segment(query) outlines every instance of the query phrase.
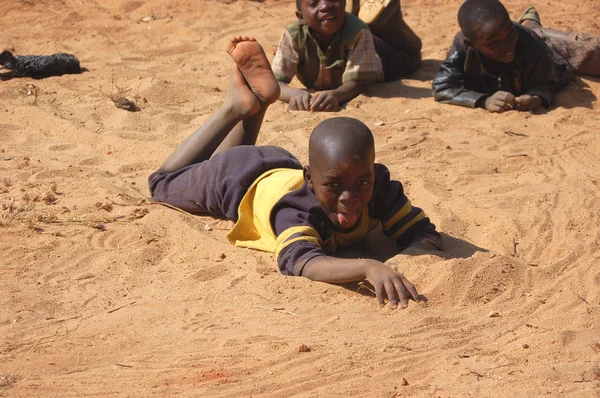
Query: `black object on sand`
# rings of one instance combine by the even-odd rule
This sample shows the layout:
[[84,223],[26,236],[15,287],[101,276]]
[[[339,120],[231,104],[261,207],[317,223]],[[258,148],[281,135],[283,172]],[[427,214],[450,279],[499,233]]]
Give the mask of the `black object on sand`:
[[0,54],[0,63],[5,69],[9,69],[11,72],[0,76],[10,78],[27,76],[36,78],[40,78],[52,76],[59,76],[65,74],[76,74],[82,71],[78,58],[74,55],[63,53],[54,54],[49,56],[14,56],[10,51],[5,51]]

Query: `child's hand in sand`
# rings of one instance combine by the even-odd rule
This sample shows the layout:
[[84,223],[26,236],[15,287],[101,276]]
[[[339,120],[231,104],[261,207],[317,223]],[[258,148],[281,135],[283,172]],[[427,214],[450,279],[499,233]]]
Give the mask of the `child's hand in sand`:
[[310,109],[311,95],[308,91],[302,90],[296,90],[290,97],[288,109],[296,111],[309,111]]
[[515,108],[521,111],[531,111],[539,108],[542,104],[541,98],[536,95],[530,95],[526,94],[515,98]]
[[334,94],[332,90],[323,91],[317,92],[313,94],[312,99],[310,103],[310,111],[317,111],[334,112],[338,110],[339,106],[338,101]]
[[515,99],[514,95],[508,92],[503,91],[499,91],[488,97],[485,101],[485,109],[489,111],[489,112],[502,113],[509,110],[512,110],[515,104]]
[[402,308],[408,307],[408,302],[411,298],[416,301],[420,300],[418,293],[414,285],[402,274],[391,268],[387,265],[377,261],[372,261],[369,265],[366,276],[370,283],[374,286],[377,298],[380,306],[384,306],[384,297],[387,296],[392,309],[397,309],[399,300]]

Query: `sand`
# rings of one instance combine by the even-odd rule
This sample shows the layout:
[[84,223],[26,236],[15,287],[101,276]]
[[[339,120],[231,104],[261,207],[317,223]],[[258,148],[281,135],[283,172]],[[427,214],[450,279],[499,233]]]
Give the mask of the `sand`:
[[[596,397],[600,395],[600,146],[599,79],[580,78],[557,96],[553,108],[537,112],[496,114],[435,103],[431,97],[430,84],[455,34],[459,0],[407,0],[402,3],[407,21],[423,39],[424,66],[408,79],[370,87],[337,114],[362,119],[374,132],[379,162],[386,163],[414,203],[425,209],[444,237],[446,255],[396,256],[391,243],[377,232],[361,250],[397,265],[430,301],[410,304],[406,310],[379,308],[371,293],[357,284],[339,286],[279,275],[272,254],[234,248],[224,239],[230,222],[192,216],[150,203],[146,177],[159,166],[177,144],[208,118],[224,98],[230,61],[222,42],[236,33],[256,36],[271,60],[283,28],[294,21],[294,1],[224,1],[8,0],[0,2],[0,46],[17,54],[74,53],[87,72],[38,80],[24,78],[0,81],[0,395],[14,397],[287,396],[438,397],[473,396],[563,396]],[[331,114],[293,113],[280,101],[269,108],[258,143],[284,146],[306,162],[307,138],[312,128]],[[548,0],[537,5],[545,25],[600,35],[600,6],[596,0]],[[120,96],[136,102],[140,112],[119,109],[112,100]],[[530,1],[510,0],[504,3],[516,19]]]

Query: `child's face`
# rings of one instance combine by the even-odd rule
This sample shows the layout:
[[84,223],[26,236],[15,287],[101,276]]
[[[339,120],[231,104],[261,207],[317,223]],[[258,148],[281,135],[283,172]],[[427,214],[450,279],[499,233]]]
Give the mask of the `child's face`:
[[311,163],[310,167],[304,167],[305,179],[309,187],[314,193],[319,203],[333,223],[337,226],[345,229],[353,227],[359,219],[362,212],[367,206],[372,196],[375,175],[374,154],[370,153],[360,158],[349,156],[339,156],[340,159],[329,159],[325,156],[319,156],[316,162]]
[[499,23],[493,21],[480,27],[477,33],[477,37],[472,42],[475,48],[486,57],[492,60],[503,63],[510,63],[515,58],[515,51],[518,40],[518,34],[513,24],[510,20],[506,19],[505,21]]
[[321,39],[326,41],[330,40],[341,27],[345,20],[345,0],[301,0],[300,5],[300,10],[296,12],[297,17],[308,25]]

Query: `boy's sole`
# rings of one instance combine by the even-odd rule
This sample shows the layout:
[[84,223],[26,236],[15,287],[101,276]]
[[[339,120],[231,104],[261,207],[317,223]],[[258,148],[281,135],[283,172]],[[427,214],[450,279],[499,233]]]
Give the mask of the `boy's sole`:
[[366,0],[361,6],[358,15],[360,19],[364,22],[368,24],[372,24],[383,14],[385,10],[390,4],[393,0]]

